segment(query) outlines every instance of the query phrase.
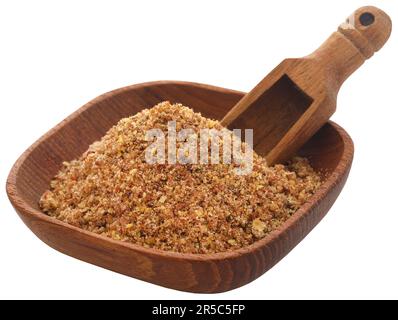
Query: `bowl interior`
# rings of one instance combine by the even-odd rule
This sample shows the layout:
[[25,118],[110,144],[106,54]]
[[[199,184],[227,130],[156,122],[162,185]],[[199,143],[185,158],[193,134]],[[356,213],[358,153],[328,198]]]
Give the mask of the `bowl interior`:
[[[207,118],[221,119],[245,93],[204,85],[179,82],[156,82],[121,88],[103,95],[88,103],[70,116],[37,141],[18,161],[18,170],[16,174],[16,185],[18,192],[27,204],[33,208],[38,209],[38,202],[42,194],[49,186],[50,181],[60,168],[63,161],[71,160],[78,157],[87,149],[89,145],[103,136],[109,128],[116,124],[121,118],[129,116],[165,100],[181,103],[192,108]],[[333,171],[340,161],[344,148],[344,142],[338,131],[334,128],[332,124],[328,123],[299,151],[300,155],[308,157],[311,163],[319,172],[326,174]]]

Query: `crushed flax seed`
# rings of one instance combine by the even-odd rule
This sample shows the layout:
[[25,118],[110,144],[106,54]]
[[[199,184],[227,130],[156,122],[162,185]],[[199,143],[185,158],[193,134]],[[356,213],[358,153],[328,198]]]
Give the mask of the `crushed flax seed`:
[[51,183],[50,189],[43,194],[40,200],[40,208],[50,216],[83,229],[118,240],[152,248],[184,253],[214,253],[228,251],[250,245],[279,227],[297,211],[313,194],[321,183],[321,178],[311,167],[306,159],[297,157],[285,165],[267,166],[263,157],[253,154],[253,171],[247,175],[238,175],[233,172],[234,164],[148,164],[145,160],[145,150],[149,143],[145,138],[145,131],[158,127],[166,133],[168,121],[176,121],[177,129],[192,128],[196,132],[203,128],[222,128],[219,122],[204,117],[181,105],[163,102],[150,109],[146,109],[131,117],[120,120],[100,141],[93,143],[79,159],[64,163],[62,168]]

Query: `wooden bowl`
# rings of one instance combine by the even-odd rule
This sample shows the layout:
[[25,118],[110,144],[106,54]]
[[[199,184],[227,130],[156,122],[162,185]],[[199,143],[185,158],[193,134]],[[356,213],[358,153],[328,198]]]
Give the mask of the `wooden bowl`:
[[44,242],[55,249],[79,259],[135,278],[170,288],[191,292],[210,293],[227,291],[249,283],[271,268],[302,240],[325,215],[339,194],[347,178],[353,158],[353,144],[347,133],[339,126],[329,121],[301,150],[300,154],[309,158],[313,166],[324,174],[325,180],[314,196],[295,213],[283,226],[266,237],[245,248],[225,253],[209,254],[183,254],[145,248],[141,246],[118,241],[77,228],[48,216],[40,211],[38,205],[39,198],[49,186],[50,181],[60,168],[63,161],[73,159],[81,155],[92,142],[101,138],[119,119],[132,115],[144,108],[150,107],[162,101],[180,102],[200,112],[206,117],[221,119],[226,113],[245,93],[206,85],[186,82],[162,81],[135,85],[115,90],[100,96],[85,105],[48,132],[23,153],[12,168],[7,181],[7,191],[10,201],[25,224]]

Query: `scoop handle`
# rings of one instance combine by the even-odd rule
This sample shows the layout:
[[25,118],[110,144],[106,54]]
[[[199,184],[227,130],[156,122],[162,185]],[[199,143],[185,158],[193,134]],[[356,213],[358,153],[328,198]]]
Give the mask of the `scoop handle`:
[[330,76],[337,80],[337,90],[345,80],[368,59],[376,52],[382,48],[389,38],[392,30],[392,22],[389,16],[385,12],[378,8],[371,6],[366,6],[358,9],[351,15],[338,28],[337,32],[334,32],[317,50],[307,57],[318,61],[327,70],[331,73]]
[[353,43],[361,52],[366,59],[370,58],[373,54],[381,49],[390,37],[392,26],[392,22],[389,16],[385,12],[378,8],[371,6],[366,6],[360,8],[347,18],[346,21],[339,26],[338,31]]

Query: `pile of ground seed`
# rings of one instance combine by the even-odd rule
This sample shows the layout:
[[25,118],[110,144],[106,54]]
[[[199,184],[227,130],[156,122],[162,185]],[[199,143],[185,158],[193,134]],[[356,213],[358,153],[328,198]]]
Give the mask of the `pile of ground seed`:
[[197,131],[202,128],[222,128],[219,122],[205,118],[182,105],[163,102],[152,108],[144,110],[134,116],[120,120],[99,142],[95,142],[79,159],[66,163],[51,183],[50,189],[43,194],[40,200],[40,207],[47,214],[77,227],[118,240],[153,248],[186,253],[214,253],[232,250],[249,245],[262,238],[285,222],[320,186],[320,177],[303,158],[296,158],[286,165],[267,166],[263,157],[253,154],[253,171],[247,175],[238,175],[233,172],[234,164],[187,164],[148,164],[145,160],[145,150],[150,143],[145,138],[145,132],[156,127],[167,133],[167,121],[176,121],[178,129],[191,128]]

